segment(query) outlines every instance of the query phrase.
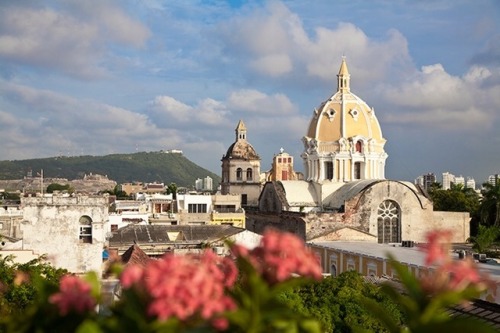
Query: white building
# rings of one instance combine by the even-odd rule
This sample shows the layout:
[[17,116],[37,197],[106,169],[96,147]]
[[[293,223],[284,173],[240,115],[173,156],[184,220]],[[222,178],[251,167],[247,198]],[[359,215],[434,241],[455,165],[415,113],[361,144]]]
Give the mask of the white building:
[[448,190],[451,188],[451,184],[454,184],[455,182],[455,176],[452,174],[448,172],[444,172],[442,175],[443,180],[442,183],[442,187],[444,190]]
[[100,275],[102,268],[102,255],[105,242],[105,225],[108,221],[109,195],[97,196],[76,195],[71,197],[53,194],[44,196],[20,198],[23,209],[23,219],[21,223],[22,241],[22,250],[32,250],[35,255],[46,255],[48,261],[58,268],[64,268],[73,273],[84,273],[94,271]]
[[213,179],[210,177],[208,176],[202,179],[198,178],[195,182],[195,189],[198,191],[213,191]]

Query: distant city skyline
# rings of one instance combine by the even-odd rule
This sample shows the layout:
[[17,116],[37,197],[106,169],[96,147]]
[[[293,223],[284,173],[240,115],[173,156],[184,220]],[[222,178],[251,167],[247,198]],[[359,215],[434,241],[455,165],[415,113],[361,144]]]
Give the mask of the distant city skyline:
[[500,171],[500,21],[500,2],[495,0],[375,1],[368,2],[319,0],[312,3],[304,0],[246,2],[242,1],[94,1],[26,0],[0,3],[0,160],[41,158],[62,155],[97,155],[178,149],[189,159],[212,172],[220,174],[222,156],[234,140],[234,129],[241,118],[248,128],[248,139],[262,159],[261,171],[271,169],[272,158],[282,148],[295,158],[295,170],[302,171],[302,142],[314,109],[335,92],[337,75],[343,55],[347,59],[353,92],[374,108],[387,142],[386,178],[412,181],[421,174],[449,172],[473,177],[478,185]]

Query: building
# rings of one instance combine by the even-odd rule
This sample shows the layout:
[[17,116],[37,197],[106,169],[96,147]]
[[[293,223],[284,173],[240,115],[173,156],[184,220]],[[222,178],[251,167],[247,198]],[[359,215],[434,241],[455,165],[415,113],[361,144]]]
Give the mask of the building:
[[108,195],[91,196],[83,195],[66,196],[54,194],[50,195],[20,198],[23,211],[23,220],[21,224],[22,240],[22,250],[31,250],[36,256],[46,255],[47,260],[56,267],[64,268],[73,273],[79,274],[94,271],[99,275],[102,271],[102,254],[106,235],[105,226],[108,222],[108,212],[109,206]]
[[[365,276],[375,277],[398,278],[397,273],[391,266],[388,258],[388,254],[395,258],[399,263],[406,267],[411,274],[418,276],[422,273],[431,269],[425,263],[425,253],[416,247],[411,246],[397,246],[386,244],[373,244],[366,242],[352,241],[350,242],[316,240],[307,244],[310,249],[314,252],[319,259],[324,273],[335,276],[347,271],[354,270]],[[500,303],[500,265],[489,263],[477,263],[479,269],[490,276],[494,282],[495,286],[489,286],[481,298],[489,302]],[[459,260],[459,253],[452,254]]]
[[[302,156],[305,166],[304,180],[290,180],[270,181],[265,184],[259,198],[258,211],[247,211],[246,227],[260,234],[268,225],[296,233],[308,240],[321,238],[327,240],[360,240],[377,243],[400,243],[404,241],[424,242],[427,231],[437,228],[448,228],[454,231],[453,242],[465,242],[469,235],[469,213],[435,211],[426,191],[408,181],[385,180],[385,164],[387,156],[384,150],[385,140],[373,109],[350,91],[350,77],[344,57],[337,78],[337,91],[313,111],[311,120],[303,139],[304,149]],[[432,173],[427,179],[428,184],[436,182]]]
[[266,181],[296,180],[303,179],[303,174],[299,172],[294,171],[294,157],[285,152],[283,148],[281,148],[280,153],[275,155],[273,158],[272,167],[270,171],[266,172]]
[[455,185],[460,185],[465,188],[466,182],[465,184],[465,179],[461,174],[460,176],[456,176],[455,179]]
[[415,181],[415,185],[416,184],[420,186],[427,191],[431,189],[432,184],[436,183],[436,178],[434,174],[435,173],[428,173],[418,177]]
[[449,190],[450,189],[452,184],[455,184],[455,176],[452,174],[448,172],[446,172],[442,174],[442,180],[443,178],[442,185],[442,189],[447,190]]
[[465,187],[471,189],[476,190],[476,183],[474,179],[474,178],[471,177],[467,177],[466,184],[465,182]]
[[337,78],[337,91],[328,99],[315,108],[306,134],[303,138],[304,151],[302,155],[306,177],[307,181],[321,182],[325,181],[342,182],[371,179],[384,179],[385,162],[387,157],[384,147],[386,141],[383,137],[381,129],[373,108],[369,107],[363,100],[350,91],[350,77],[345,58],[343,58]]
[[222,169],[221,194],[236,194],[241,195],[241,202],[242,206],[257,206],[261,189],[260,172],[260,158],[251,144],[247,140],[247,130],[245,124],[240,120],[235,130],[236,136],[235,142],[228,148],[227,152],[222,158]]
[[488,178],[488,183],[490,183],[490,184],[495,186],[496,185],[500,183],[500,175],[498,174],[493,174],[495,175],[490,175]]
[[195,182],[195,189],[198,191],[206,192],[204,191],[212,192],[213,190],[213,179],[210,177],[208,176],[202,179],[198,178]]

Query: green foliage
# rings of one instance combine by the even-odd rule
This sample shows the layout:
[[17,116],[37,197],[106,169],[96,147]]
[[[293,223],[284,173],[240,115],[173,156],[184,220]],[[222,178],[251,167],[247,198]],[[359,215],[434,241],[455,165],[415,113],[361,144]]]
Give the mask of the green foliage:
[[485,225],[492,226],[500,227],[500,183],[493,185],[489,183],[484,183],[483,188],[481,192],[483,196],[481,203],[480,209],[481,219],[481,223]]
[[433,202],[435,212],[436,211],[445,211],[468,212],[472,215],[476,214],[479,208],[479,195],[472,189],[465,188],[456,185],[449,189],[445,190],[438,188],[433,188],[428,192]]
[[56,183],[51,183],[53,184],[48,185],[46,191],[48,193],[52,193],[55,191],[66,191],[69,193],[75,192],[74,191],[74,189],[68,184],[64,185]]
[[174,200],[176,199],[177,189],[178,189],[176,184],[174,183],[170,183],[167,187],[166,193],[168,194],[172,194]]
[[357,327],[372,332],[385,332],[384,327],[380,322],[373,318],[363,305],[361,299],[368,298],[381,305],[385,310],[386,315],[390,317],[394,322],[401,324],[403,320],[402,315],[398,309],[397,305],[393,302],[374,285],[365,281],[357,272],[351,271],[340,274],[337,278],[329,277],[325,278],[321,281],[308,284],[294,290],[285,292],[281,296],[282,301],[290,304],[298,313],[315,318],[320,321],[324,332],[350,332],[352,327]]
[[81,179],[84,175],[89,173],[105,175],[119,183],[138,181],[145,182],[173,182],[182,187],[193,186],[196,179],[210,176],[216,184],[221,181],[219,176],[193,163],[181,154],[158,152],[140,152],[131,154],[117,154],[101,156],[54,157],[50,158],[10,161],[0,161],[0,179],[22,179],[26,174],[28,170],[44,170],[44,177],[51,178]]
[[481,291],[473,286],[473,287],[456,290],[444,290],[430,295],[424,290],[420,281],[407,268],[407,267],[396,261],[393,257],[389,256],[389,263],[396,271],[403,287],[404,287],[404,292],[388,284],[382,286],[382,291],[398,304],[399,308],[404,312],[406,320],[404,327],[398,322],[389,317],[384,306],[368,298],[364,298],[362,303],[386,328],[390,333],[425,333],[432,332],[436,333],[449,332],[476,333],[480,332],[485,333],[495,332],[494,328],[483,322],[473,318],[463,317],[451,317],[447,314],[449,308],[457,305],[465,300],[479,297]]
[[469,242],[473,243],[473,249],[480,253],[485,253],[490,247],[496,243],[496,241],[500,235],[500,230],[497,226],[492,226],[488,227],[483,225],[479,225],[478,235],[469,238]]
[[23,264],[14,263],[11,256],[3,257],[0,256],[0,284],[2,287],[0,291],[0,318],[8,314],[20,313],[26,310],[28,306],[34,303],[38,296],[36,284],[38,280],[43,278],[48,285],[57,286],[60,277],[68,272],[63,269],[57,269],[43,261],[43,257],[38,258]]

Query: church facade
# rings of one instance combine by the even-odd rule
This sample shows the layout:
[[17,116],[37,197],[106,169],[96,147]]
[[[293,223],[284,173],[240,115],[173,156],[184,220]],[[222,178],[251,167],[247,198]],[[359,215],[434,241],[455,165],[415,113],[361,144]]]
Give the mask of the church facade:
[[304,150],[301,156],[304,163],[304,180],[276,180],[266,182],[260,194],[258,212],[247,212],[247,227],[259,233],[268,225],[300,234],[307,240],[360,240],[381,243],[403,243],[424,242],[427,231],[439,228],[451,229],[454,233],[452,242],[463,243],[469,236],[469,213],[433,211],[433,204],[424,190],[409,182],[385,179],[385,164],[388,156],[384,149],[386,142],[373,108],[351,92],[350,76],[345,58],[343,58],[337,78],[337,91],[314,110],[306,134],[302,139]]

